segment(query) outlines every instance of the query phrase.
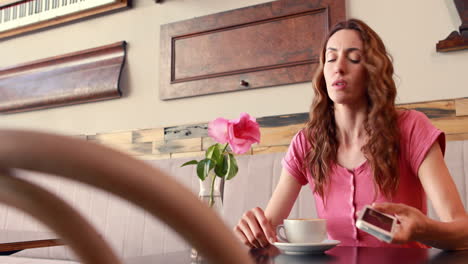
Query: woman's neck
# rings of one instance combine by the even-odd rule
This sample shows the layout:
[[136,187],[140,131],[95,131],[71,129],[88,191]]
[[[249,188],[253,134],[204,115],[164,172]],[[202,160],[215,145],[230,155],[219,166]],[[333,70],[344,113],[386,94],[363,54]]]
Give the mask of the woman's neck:
[[334,113],[337,130],[337,134],[338,140],[342,146],[362,145],[366,138],[366,134],[364,126],[364,123],[367,116],[367,106],[357,107],[351,107],[347,105],[335,105]]

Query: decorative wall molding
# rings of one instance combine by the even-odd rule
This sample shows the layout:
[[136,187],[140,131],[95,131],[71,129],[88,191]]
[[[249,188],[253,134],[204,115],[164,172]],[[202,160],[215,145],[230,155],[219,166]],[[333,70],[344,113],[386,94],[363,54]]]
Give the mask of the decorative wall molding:
[[[203,156],[206,149],[215,142],[207,135],[207,123],[196,124],[159,128],[147,129],[90,135],[81,135],[80,138],[102,143],[143,159],[161,159]],[[418,110],[426,114],[435,126],[445,132],[447,140],[468,140],[468,98],[455,99],[403,104],[399,104],[399,108]],[[308,113],[300,113],[284,115],[263,117],[257,118],[261,131],[261,144],[255,144],[247,155],[286,151],[292,138],[304,125],[308,118]]]
[[165,100],[209,94],[250,89],[310,81],[318,63],[320,46],[332,25],[346,18],[345,0],[279,0],[261,4],[163,25],[160,31],[160,99]]
[[455,51],[456,50],[468,49],[468,0],[454,0],[456,8],[461,19],[462,23],[459,28],[459,31],[455,31],[451,32],[447,38],[438,42],[435,49],[439,52]]
[[87,102],[117,98],[121,97],[121,91],[119,85],[120,76],[125,61],[126,47],[126,42],[123,41],[108,45],[44,59],[0,69],[0,113],[13,113]]

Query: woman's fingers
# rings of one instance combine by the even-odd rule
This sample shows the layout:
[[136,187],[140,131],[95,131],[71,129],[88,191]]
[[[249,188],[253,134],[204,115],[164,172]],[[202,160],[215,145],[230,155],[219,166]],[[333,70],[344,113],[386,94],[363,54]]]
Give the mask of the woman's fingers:
[[260,226],[263,231],[263,233],[267,240],[267,242],[272,243],[276,241],[276,233],[272,226],[270,222],[266,217],[263,210],[261,208],[257,207],[253,209],[253,211]]
[[387,203],[375,203],[372,205],[373,209],[374,209],[380,212],[388,214],[407,214],[408,210],[409,210],[408,206],[404,205],[405,204]]
[[269,245],[269,243],[263,230],[259,223],[259,219],[257,219],[257,215],[261,213],[257,210],[260,208],[256,208],[252,210],[247,212],[244,216],[244,218],[249,226],[252,233],[256,240],[260,245],[261,247],[265,247]]
[[256,242],[254,237],[250,230],[250,229],[247,223],[244,219],[241,219],[238,224],[234,227],[234,232],[242,242],[242,243],[251,248],[257,248],[259,247],[258,243],[254,243]]
[[275,237],[276,235],[269,221],[266,217],[262,209],[257,207],[253,209],[246,212],[243,216],[239,222],[234,228],[234,232],[243,243],[248,246],[256,248],[261,247],[267,247],[270,243],[275,241]]
[[409,231],[408,228],[400,224],[398,224],[394,233],[393,240],[392,238],[392,243],[400,244],[407,243],[409,240],[409,235],[410,235],[408,231]]
[[381,212],[389,214],[393,214],[398,220],[398,224],[397,228],[394,233],[394,236],[392,242],[401,244],[402,243],[406,243],[413,240],[417,240],[419,235],[423,233],[426,228],[428,218],[417,209],[413,207],[404,204],[388,203],[380,203],[378,204],[373,204],[373,208]]

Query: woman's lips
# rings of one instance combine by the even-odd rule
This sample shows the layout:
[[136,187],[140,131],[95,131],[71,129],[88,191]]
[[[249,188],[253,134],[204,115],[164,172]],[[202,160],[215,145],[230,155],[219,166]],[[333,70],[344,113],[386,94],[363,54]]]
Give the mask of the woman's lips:
[[339,80],[335,81],[332,85],[336,90],[341,90],[346,88],[347,84],[347,82],[343,80]]

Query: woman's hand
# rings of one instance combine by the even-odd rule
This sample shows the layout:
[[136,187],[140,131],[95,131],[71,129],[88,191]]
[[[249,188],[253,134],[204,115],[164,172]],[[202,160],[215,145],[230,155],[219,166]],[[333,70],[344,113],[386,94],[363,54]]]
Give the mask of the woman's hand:
[[234,228],[234,232],[239,239],[246,245],[252,248],[260,248],[267,247],[271,243],[276,242],[276,233],[270,222],[266,217],[263,210],[259,206],[246,212],[240,220],[238,224]]
[[390,203],[376,203],[371,206],[376,210],[386,214],[395,215],[399,222],[393,237],[392,243],[402,244],[411,241],[419,240],[419,238],[422,238],[426,232],[430,219],[417,209],[413,207],[402,204]]

